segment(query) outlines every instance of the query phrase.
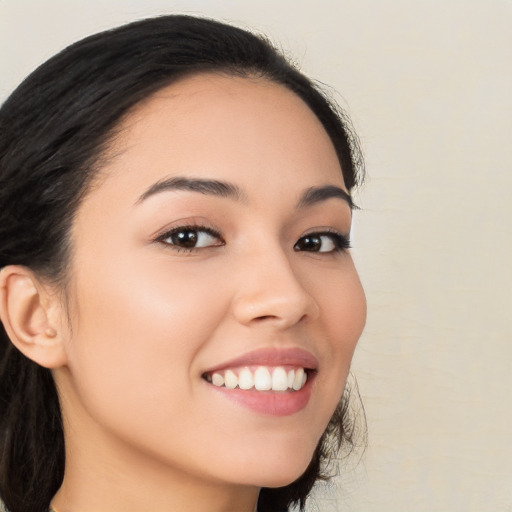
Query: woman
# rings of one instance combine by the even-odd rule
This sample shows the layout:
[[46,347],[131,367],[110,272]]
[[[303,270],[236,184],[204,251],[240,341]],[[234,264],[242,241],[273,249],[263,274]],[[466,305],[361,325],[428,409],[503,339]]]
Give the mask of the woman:
[[340,443],[347,435],[342,397],[351,358],[365,321],[365,298],[348,250],[352,207],[350,192],[359,180],[360,157],[346,121],[311,84],[264,40],[245,31],[210,20],[181,16],[167,16],[135,23],[79,41],[40,67],[13,93],[0,110],[0,316],[2,323],[0,494],[10,511],[107,512],[139,510],[278,511],[304,502],[330,453],[333,435]]

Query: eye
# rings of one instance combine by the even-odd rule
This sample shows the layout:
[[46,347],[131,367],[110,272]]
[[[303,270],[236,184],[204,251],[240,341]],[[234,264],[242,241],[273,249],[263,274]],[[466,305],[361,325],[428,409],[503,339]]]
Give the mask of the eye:
[[347,237],[338,232],[328,232],[311,233],[300,238],[293,247],[297,251],[328,253],[343,251],[350,248],[350,242]]
[[180,251],[185,251],[190,252],[196,249],[225,245],[219,234],[210,228],[198,226],[183,226],[181,227],[177,227],[169,231],[158,237],[157,241],[170,246],[174,249]]

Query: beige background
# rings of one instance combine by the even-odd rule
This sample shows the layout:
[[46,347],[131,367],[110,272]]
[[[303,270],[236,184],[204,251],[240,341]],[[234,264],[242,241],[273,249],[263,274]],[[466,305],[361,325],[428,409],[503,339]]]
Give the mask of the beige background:
[[334,486],[319,491],[309,510],[355,512],[512,511],[512,243],[511,239],[512,217],[512,0],[322,0],[318,1],[220,0],[103,0],[0,0],[0,98],[4,98],[30,70],[68,43],[93,32],[148,15],[172,12],[203,13],[268,33],[300,61],[307,73],[336,88],[338,101],[351,113],[365,150],[369,177],[358,199],[363,209],[355,220],[354,254],[368,295],[369,320],[353,365],[365,404],[369,429],[369,446],[360,463],[349,461]]

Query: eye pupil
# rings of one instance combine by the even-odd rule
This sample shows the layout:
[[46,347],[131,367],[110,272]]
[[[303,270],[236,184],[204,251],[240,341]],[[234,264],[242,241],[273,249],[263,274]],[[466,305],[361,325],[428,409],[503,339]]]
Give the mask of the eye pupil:
[[172,243],[175,245],[188,248],[192,248],[196,246],[198,239],[198,235],[197,231],[191,230],[183,230],[172,234],[171,239]]
[[309,251],[319,251],[322,243],[320,237],[316,236],[307,236],[302,239],[302,250]]

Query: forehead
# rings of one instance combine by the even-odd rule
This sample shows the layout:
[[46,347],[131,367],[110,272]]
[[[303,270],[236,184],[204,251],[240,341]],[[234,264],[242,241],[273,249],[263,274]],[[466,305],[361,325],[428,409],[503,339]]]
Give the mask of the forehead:
[[100,172],[107,182],[115,179],[118,185],[137,182],[139,188],[173,174],[186,175],[238,182],[245,190],[259,192],[263,177],[269,175],[293,176],[294,182],[308,181],[310,186],[331,183],[345,188],[340,166],[332,143],[322,124],[301,98],[283,86],[260,78],[245,78],[214,74],[199,74],[181,80],[159,91],[137,106],[124,120],[110,152],[113,156]]

